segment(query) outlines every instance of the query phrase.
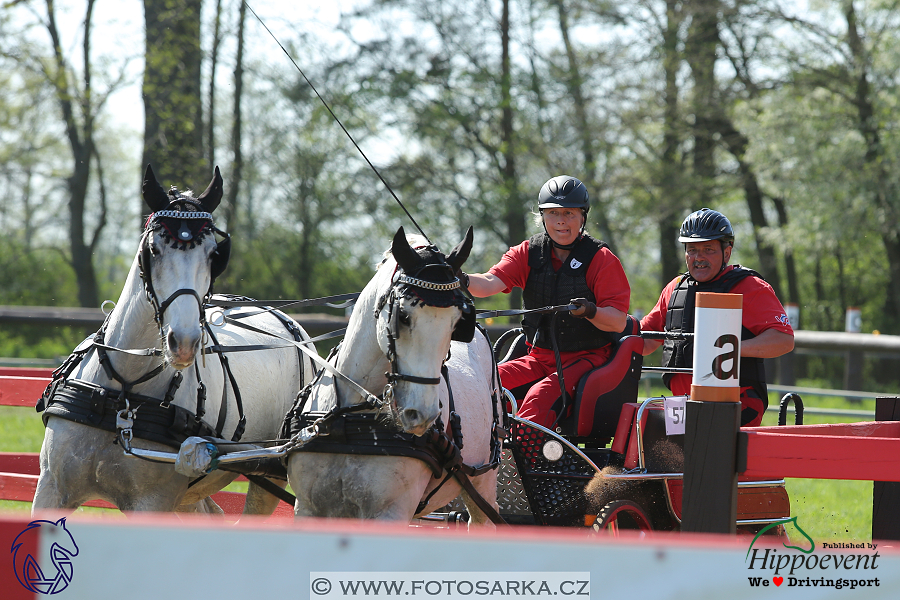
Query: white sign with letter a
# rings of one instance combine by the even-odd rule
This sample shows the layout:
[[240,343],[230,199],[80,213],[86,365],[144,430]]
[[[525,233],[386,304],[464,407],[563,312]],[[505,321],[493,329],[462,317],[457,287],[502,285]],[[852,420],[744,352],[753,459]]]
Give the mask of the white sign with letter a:
[[[693,384],[698,386],[729,387],[738,386],[739,376],[740,340],[742,323],[741,296],[732,294],[697,293],[698,299],[695,311],[695,328],[693,361],[694,367]],[[727,302],[732,299],[736,299],[737,309],[727,308]]]

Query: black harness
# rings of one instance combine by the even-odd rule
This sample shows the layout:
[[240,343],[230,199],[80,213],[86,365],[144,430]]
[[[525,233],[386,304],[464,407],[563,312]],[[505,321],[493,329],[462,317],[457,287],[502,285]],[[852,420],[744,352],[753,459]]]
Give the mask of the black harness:
[[[148,300],[154,309],[154,318],[161,331],[164,312],[174,300],[183,295],[191,295],[197,300],[200,314],[200,324],[205,324],[204,305],[212,294],[214,281],[225,271],[230,258],[231,244],[230,235],[214,226],[212,214],[205,211],[198,201],[181,195],[174,188],[167,193],[171,199],[166,209],[151,214],[146,223],[140,246],[139,263],[140,273]],[[158,230],[164,242],[182,251],[195,248],[208,234],[215,232],[225,238],[217,244],[211,256],[210,271],[210,286],[202,298],[194,288],[184,288],[177,290],[161,302],[153,287],[151,268],[152,261],[150,238]]]

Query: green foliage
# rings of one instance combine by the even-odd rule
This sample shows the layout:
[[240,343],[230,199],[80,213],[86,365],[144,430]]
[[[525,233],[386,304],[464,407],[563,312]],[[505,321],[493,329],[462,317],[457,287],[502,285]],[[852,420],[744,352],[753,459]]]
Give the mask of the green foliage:
[[[320,243],[316,245],[311,268],[308,272],[301,272],[298,259],[300,238],[293,232],[274,224],[251,240],[233,235],[233,254],[225,275],[217,283],[216,292],[232,293],[260,299],[300,299],[355,292],[361,290],[374,273],[374,268],[360,263],[360,259],[346,252],[340,240],[334,236],[323,235]],[[299,286],[301,281],[306,282],[310,295],[302,294]],[[317,307],[305,312],[327,312],[334,309]]]
[[54,249],[29,250],[24,243],[14,238],[5,238],[3,250],[0,254],[0,305],[20,305],[69,306],[78,304],[72,301],[77,297],[77,289],[71,269],[62,255]]

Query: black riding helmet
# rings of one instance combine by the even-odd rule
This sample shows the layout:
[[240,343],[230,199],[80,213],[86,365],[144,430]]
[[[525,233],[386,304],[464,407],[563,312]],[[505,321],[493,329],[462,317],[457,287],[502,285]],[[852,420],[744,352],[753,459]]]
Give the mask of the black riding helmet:
[[708,208],[703,208],[690,214],[684,221],[681,227],[678,241],[682,243],[699,242],[717,240],[734,245],[734,233],[731,223],[722,213]]
[[579,179],[564,174],[550,179],[543,185],[539,193],[538,203],[538,209],[553,208],[581,208],[586,214],[589,209],[589,194],[585,186]]

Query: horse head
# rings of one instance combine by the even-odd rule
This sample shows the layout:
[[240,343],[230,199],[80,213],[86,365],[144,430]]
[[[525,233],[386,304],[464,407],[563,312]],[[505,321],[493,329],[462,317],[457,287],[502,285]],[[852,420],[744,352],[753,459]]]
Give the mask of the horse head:
[[390,363],[384,400],[389,401],[395,421],[405,432],[422,435],[440,414],[439,391],[442,364],[448,356],[451,340],[471,341],[474,330],[474,306],[461,291],[459,281],[455,274],[467,258],[472,246],[472,228],[468,230],[464,239],[446,257],[434,247],[426,244],[411,246],[401,226],[394,237],[391,252],[396,264],[387,289],[382,291],[375,310],[378,345]]
[[[212,213],[219,204],[223,193],[223,181],[217,166],[212,180],[204,192],[195,199],[190,191],[182,193],[173,187],[165,193],[148,164],[142,186],[142,197],[153,212],[146,223],[138,255],[138,261],[146,295],[154,311],[154,318],[163,340],[165,360],[174,368],[183,369],[193,364],[200,342],[205,321],[204,302],[211,293],[214,279],[223,272],[227,264],[230,248],[230,237],[214,226]],[[216,242],[215,232],[226,237],[222,242]]]

